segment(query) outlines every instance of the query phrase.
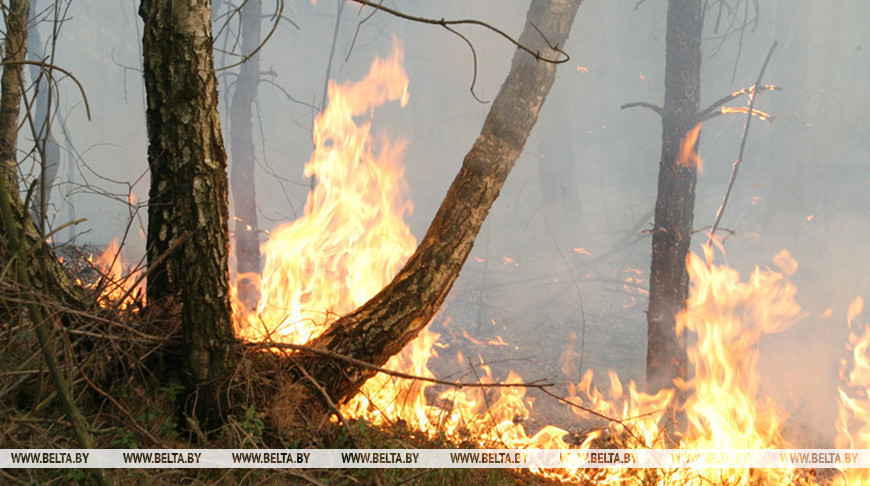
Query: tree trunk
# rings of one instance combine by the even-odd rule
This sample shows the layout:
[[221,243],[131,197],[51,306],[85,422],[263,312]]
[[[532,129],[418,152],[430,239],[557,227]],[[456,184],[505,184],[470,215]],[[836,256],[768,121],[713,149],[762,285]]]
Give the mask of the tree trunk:
[[[31,214],[38,227],[45,232],[43,225],[55,180],[59,169],[60,153],[60,148],[51,132],[52,117],[50,112],[53,86],[51,80],[43,76],[42,67],[31,64],[29,69],[32,83],[37,83],[35,105],[33,116],[35,131],[34,138],[41,164],[40,178],[34,193]],[[47,61],[43,51],[44,47],[38,32],[38,17],[34,16],[30,19],[32,27],[28,29],[28,57],[31,61],[42,62]],[[38,13],[37,1],[33,0],[31,14]]]
[[190,390],[199,392],[192,400],[193,411],[206,428],[217,425],[217,387],[226,377],[233,364],[233,336],[228,277],[228,214],[226,160],[217,110],[218,95],[213,63],[210,0],[179,1],[141,0],[140,14],[144,21],[143,45],[144,75],[147,99],[146,119],[149,138],[148,158],[151,178],[147,243],[150,272],[147,287],[148,306],[163,306],[179,299],[182,306],[184,372]]
[[672,387],[674,378],[686,378],[687,362],[685,335],[679,337],[676,332],[676,315],[686,308],[689,282],[686,263],[693,227],[699,126],[697,120],[700,98],[701,38],[704,12],[702,0],[669,0],[667,16],[665,98],[662,116],[662,146],[652,244],[649,305],[648,314],[647,391],[654,393],[660,389]]
[[[487,214],[521,152],[555,77],[556,65],[539,61],[518,49],[513,58],[511,69],[493,103],[480,135],[467,155],[443,202],[419,247],[393,281],[363,306],[337,321],[321,336],[308,344],[379,365],[398,352],[429,323],[443,302],[473,246],[474,241]],[[581,0],[533,0],[527,16],[527,22],[519,41],[548,58],[558,57],[542,38],[542,33],[552,45],[563,47]],[[299,361],[325,388],[333,399],[341,401],[351,397],[374,372],[316,356]]]
[[234,229],[235,253],[237,264],[239,298],[249,308],[257,307],[258,297],[255,286],[241,274],[260,272],[259,234],[256,201],[256,190],[254,174],[255,162],[255,150],[253,139],[252,108],[258,87],[259,77],[259,54],[254,52],[260,44],[261,10],[261,0],[248,0],[243,4],[241,15],[242,54],[251,56],[241,65],[232,100],[230,120],[231,162],[231,184],[235,221]]
[[[33,291],[30,268],[34,267],[34,254],[57,263],[53,255],[41,239],[31,241],[28,233],[33,226],[33,222],[26,213],[18,191],[16,170],[19,118],[24,83],[22,62],[26,56],[29,7],[29,0],[11,0],[4,11],[5,21],[5,56],[3,60],[3,73],[0,79],[0,163],[0,222],[4,254],[4,273],[8,273],[21,291],[14,299],[27,313],[33,325],[32,330],[35,335],[55,388],[57,396],[80,447],[88,449],[97,447],[89,430],[90,426],[75,402],[74,390],[57,358],[57,348],[54,344],[50,327],[58,318],[44,307],[45,295]],[[92,476],[99,485],[109,485],[101,469],[95,469]],[[43,254],[38,253],[40,249],[48,250]]]
[[[7,28],[3,72],[2,104],[0,109],[0,184],[4,185],[15,228],[9,228],[0,223],[0,256],[5,262],[20,249],[11,247],[7,236],[12,233],[21,235],[21,245],[32,250],[21,256],[28,259],[27,268],[29,280],[41,293],[59,298],[65,305],[81,309],[89,306],[89,294],[73,282],[56,258],[49,257],[53,252],[29,215],[19,191],[17,159],[17,143],[19,122],[20,104],[23,93],[23,64],[26,53],[27,28],[16,29]],[[16,22],[18,12],[7,12],[7,22]]]

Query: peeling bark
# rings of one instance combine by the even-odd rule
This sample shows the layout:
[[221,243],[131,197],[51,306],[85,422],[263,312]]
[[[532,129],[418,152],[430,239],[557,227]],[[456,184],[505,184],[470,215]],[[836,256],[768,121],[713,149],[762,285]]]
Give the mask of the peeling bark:
[[144,22],[143,42],[144,74],[147,98],[148,159],[151,177],[147,253],[150,272],[147,286],[148,306],[162,306],[175,301],[182,303],[184,370],[190,390],[195,392],[193,411],[206,428],[217,424],[216,389],[233,365],[233,336],[228,276],[228,214],[226,160],[217,108],[218,95],[213,63],[210,0],[179,1],[143,0],[139,10]]
[[[429,323],[443,303],[468,255],[484,220],[521,152],[555,77],[556,65],[535,60],[531,55],[518,50],[514,55],[510,71],[494,101],[478,138],[465,158],[463,164],[418,249],[391,283],[364,305],[336,322],[321,336],[308,344],[379,365],[397,353]],[[581,0],[533,0],[527,16],[527,22],[519,41],[544,55],[555,55],[542,38],[542,32],[552,45],[563,47]],[[340,401],[352,397],[373,372],[321,357],[307,357],[299,361],[325,388],[333,399]]]

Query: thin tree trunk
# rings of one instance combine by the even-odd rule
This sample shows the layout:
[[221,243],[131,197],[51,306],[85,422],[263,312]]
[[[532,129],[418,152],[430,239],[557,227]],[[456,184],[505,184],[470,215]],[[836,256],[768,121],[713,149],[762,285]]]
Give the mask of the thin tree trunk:
[[[26,28],[18,32],[7,32],[2,80],[3,87],[0,113],[0,184],[3,184],[9,201],[12,220],[0,225],[0,256],[6,261],[20,249],[11,247],[7,236],[12,233],[20,235],[20,243],[31,250],[21,257],[27,258],[28,278],[35,288],[45,294],[60,299],[65,305],[81,309],[87,307],[89,300],[89,294],[73,282],[57,259],[49,256],[54,254],[28,213],[19,191],[17,156],[17,143],[20,107],[20,101],[22,97],[23,64],[26,53]],[[14,229],[7,225],[15,225]]]
[[144,75],[147,98],[148,158],[151,177],[148,232],[148,263],[152,267],[147,286],[149,305],[161,306],[181,298],[184,352],[184,371],[190,391],[199,392],[192,399],[194,413],[208,429],[218,424],[217,389],[233,365],[233,337],[228,277],[228,214],[226,160],[217,109],[218,95],[213,63],[210,0],[177,1],[141,0],[140,13],[144,21],[143,45]]
[[[42,159],[39,183],[34,194],[31,210],[31,214],[38,227],[44,232],[44,222],[52,191],[59,167],[60,149],[51,132],[51,126],[52,122],[50,113],[51,95],[52,86],[48,79],[43,75],[41,66],[30,65],[31,83],[40,80],[36,93],[35,108],[33,115],[34,124],[36,131],[35,137],[38,153]],[[43,46],[37,27],[38,18],[34,17],[30,19],[32,27],[28,29],[28,58],[33,61],[41,62],[46,61],[43,51]],[[31,14],[38,10],[37,1],[33,0]]]
[[679,337],[676,332],[676,315],[686,308],[689,282],[686,263],[692,233],[697,169],[697,143],[699,131],[697,124],[700,96],[701,39],[704,12],[702,0],[669,0],[667,14],[665,100],[662,115],[662,146],[653,234],[648,318],[647,391],[652,392],[672,387],[674,378],[686,378],[687,362],[685,335]]
[[[521,152],[555,77],[556,65],[537,61],[526,52],[516,51],[508,75],[493,103],[480,135],[467,155],[427,233],[417,250],[391,283],[363,306],[335,323],[311,345],[380,365],[397,353],[429,323],[443,302],[473,246],[474,241],[489,210]],[[542,38],[542,33],[552,45],[563,47],[581,0],[532,0],[526,25],[519,41],[549,58],[557,56]],[[372,372],[319,357],[299,361],[325,388],[335,401],[345,400],[354,394]]]
[[260,43],[261,31],[261,0],[247,0],[242,6],[241,17],[242,54],[251,56],[245,63],[241,65],[232,100],[230,123],[230,142],[232,159],[231,168],[231,185],[235,217],[234,234],[240,299],[249,308],[257,306],[258,296],[252,283],[240,275],[247,273],[260,273],[260,256],[256,199],[256,190],[254,174],[255,166],[255,150],[253,139],[252,109],[258,88],[259,76],[259,53],[253,53]]
[[[74,392],[56,356],[57,352],[50,334],[49,326],[57,317],[48,316],[40,299],[46,297],[34,292],[29,267],[34,267],[32,257],[40,253],[31,251],[43,242],[39,240],[32,241],[23,231],[34,223],[26,214],[18,193],[16,169],[18,138],[18,125],[23,88],[23,62],[26,54],[29,11],[29,0],[11,0],[5,10],[5,56],[3,60],[3,73],[0,79],[0,155],[2,179],[0,183],[0,224],[3,228],[4,257],[13,263],[13,278],[22,290],[20,300],[33,324],[33,329],[53,382],[61,405],[81,448],[96,448],[95,443],[90,433],[88,423],[75,402]],[[93,478],[101,485],[109,484],[101,469],[95,469]],[[54,255],[48,251],[45,255]]]

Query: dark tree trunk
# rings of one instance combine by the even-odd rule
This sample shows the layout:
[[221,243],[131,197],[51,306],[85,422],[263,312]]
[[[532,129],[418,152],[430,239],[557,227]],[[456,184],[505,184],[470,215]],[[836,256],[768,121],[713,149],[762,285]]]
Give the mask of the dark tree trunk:
[[242,53],[251,57],[241,65],[232,100],[230,121],[231,171],[231,185],[235,218],[234,233],[239,289],[239,297],[248,308],[257,306],[258,296],[251,282],[240,276],[245,273],[259,273],[260,269],[259,237],[254,173],[255,163],[255,149],[253,141],[252,109],[257,91],[259,79],[259,54],[254,52],[260,44],[261,10],[261,0],[247,0],[242,7],[241,18]]
[[139,10],[144,22],[143,44],[144,74],[147,99],[148,157],[151,178],[147,248],[150,272],[147,287],[149,306],[162,306],[180,299],[182,306],[184,369],[190,391],[198,391],[193,412],[208,428],[217,424],[217,388],[233,365],[233,336],[228,277],[228,214],[226,161],[217,109],[218,96],[213,63],[210,0],[177,1],[143,0]]
[[[474,241],[487,214],[521,152],[555,77],[556,65],[537,61],[530,54],[518,50],[513,57],[511,69],[492,105],[480,135],[467,155],[428,231],[417,250],[392,282],[363,306],[334,323],[322,336],[313,341],[311,345],[380,365],[397,353],[429,323],[443,302],[473,246]],[[563,46],[581,0],[532,0],[520,42],[550,58],[557,56],[542,39],[542,33],[552,45]],[[325,388],[336,401],[344,400],[355,394],[373,372],[321,357],[312,357],[299,361]]]
[[672,386],[675,378],[685,378],[687,370],[685,336],[676,336],[676,314],[685,309],[689,282],[686,265],[693,226],[693,216],[697,170],[697,115],[699,111],[700,94],[701,40],[704,13],[702,0],[669,0],[667,14],[665,100],[662,115],[663,132],[654,227],[652,235],[652,252],[648,322],[647,391],[652,392]]
[[[20,235],[20,244],[29,249],[37,249],[22,254],[27,260],[28,279],[41,293],[60,299],[65,305],[80,309],[88,306],[89,298],[88,293],[74,283],[56,258],[48,256],[54,254],[28,213],[19,191],[17,160],[17,146],[20,106],[22,96],[23,68],[27,46],[27,25],[17,29],[7,28],[5,46],[2,101],[0,112],[0,181],[9,200],[12,222],[17,228],[8,228],[0,223],[0,255],[7,263],[11,255],[18,252],[20,248],[11,248],[7,236],[12,233]],[[8,22],[20,21],[20,12],[6,12]],[[23,12],[26,20],[28,8]]]

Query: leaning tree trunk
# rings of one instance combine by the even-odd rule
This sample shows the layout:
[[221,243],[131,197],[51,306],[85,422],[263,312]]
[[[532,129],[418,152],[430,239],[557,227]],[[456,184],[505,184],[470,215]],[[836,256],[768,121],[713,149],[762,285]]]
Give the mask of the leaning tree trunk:
[[672,386],[675,378],[686,378],[687,362],[685,335],[679,337],[676,332],[676,315],[686,308],[689,282],[686,263],[692,233],[697,169],[697,139],[700,127],[697,120],[700,98],[701,37],[704,13],[702,0],[669,0],[667,16],[665,98],[662,114],[662,146],[652,243],[649,307],[648,314],[647,391],[652,392]]
[[151,269],[147,286],[148,306],[162,306],[181,299],[184,351],[184,372],[190,392],[196,391],[194,413],[209,427],[216,425],[218,409],[215,405],[218,384],[225,379],[233,363],[233,335],[228,276],[228,216],[226,160],[217,109],[218,96],[213,63],[210,0],[173,1],[141,0],[140,13],[144,21],[143,45],[144,75],[147,99],[148,158],[151,177],[148,212],[148,264]]
[[261,25],[261,0],[248,0],[242,5],[241,20],[242,54],[250,57],[241,65],[233,96],[230,117],[231,175],[231,185],[235,220],[234,235],[240,300],[249,308],[257,305],[258,298],[256,290],[250,281],[241,275],[247,273],[260,273],[260,257],[256,200],[256,189],[254,176],[255,160],[255,150],[253,139],[252,108],[258,87],[259,77],[259,55],[256,51],[260,45]]
[[[64,305],[80,309],[87,308],[89,301],[89,294],[73,282],[53,253],[42,234],[30,217],[19,192],[17,157],[17,141],[20,101],[23,94],[23,66],[25,62],[27,31],[26,26],[19,30],[7,28],[4,59],[2,104],[0,110],[0,184],[4,185],[12,217],[7,224],[16,225],[13,229],[0,222],[0,258],[6,263],[20,248],[11,248],[7,235],[14,234],[20,235],[20,244],[33,251],[26,252],[20,257],[25,258],[29,282],[44,294],[59,299]],[[9,11],[7,21],[14,21],[16,13]]]
[[[419,247],[391,283],[364,305],[336,322],[310,345],[379,365],[397,353],[429,323],[443,302],[473,246],[475,239],[488,212],[520,154],[555,78],[556,64],[540,61],[518,49],[513,58],[511,69],[494,101],[478,138],[472,147]],[[523,44],[551,59],[559,55],[546,44],[563,47],[581,0],[533,0],[528,13],[526,26],[519,40]],[[337,402],[352,396],[374,372],[315,355],[299,361]]]

